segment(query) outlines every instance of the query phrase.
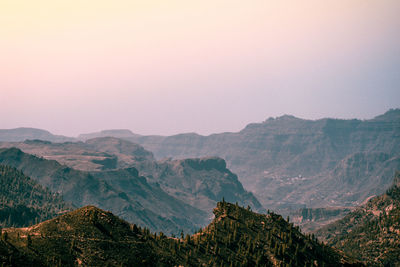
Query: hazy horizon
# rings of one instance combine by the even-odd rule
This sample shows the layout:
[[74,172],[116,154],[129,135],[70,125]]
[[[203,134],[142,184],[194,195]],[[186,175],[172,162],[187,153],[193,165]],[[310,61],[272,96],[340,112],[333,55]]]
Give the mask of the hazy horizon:
[[192,133],[204,136],[215,134],[230,132],[238,132],[243,129],[248,125],[254,123],[261,123],[271,118],[276,119],[280,117],[288,115],[289,116],[293,116],[299,119],[308,120],[332,119],[343,119],[348,120],[352,119],[367,120],[372,119],[385,113],[391,110],[397,110],[400,108],[391,108],[382,113],[377,114],[372,117],[368,118],[361,118],[351,117],[347,118],[327,117],[316,118],[312,119],[295,116],[291,114],[284,114],[277,116],[271,116],[266,118],[262,121],[252,121],[245,124],[241,128],[229,131],[212,132],[203,134],[194,131],[190,132],[178,132],[169,134],[149,133],[140,133],[128,128],[105,128],[99,129],[89,132],[81,132],[75,135],[70,135],[60,132],[54,132],[48,129],[31,126],[24,126],[24,125],[16,127],[10,128],[0,128],[0,130],[4,129],[9,130],[21,128],[30,128],[48,131],[52,134],[57,135],[63,135],[63,136],[76,138],[83,134],[89,134],[96,133],[104,131],[113,130],[129,130],[134,134],[145,135],[143,136],[150,135],[171,136],[171,135]]
[[250,3],[230,1],[203,1],[198,3],[183,1],[97,1],[5,0],[0,2],[0,86],[1,112],[0,129],[27,127],[44,129],[56,134],[71,136],[108,129],[130,129],[133,133],[167,135],[189,132],[205,135],[222,132],[234,132],[243,129],[247,124],[287,114],[306,119],[334,118],[349,119],[370,119],[400,105],[400,16],[400,0],[370,0],[328,1],[308,0],[295,2],[271,0],[267,1],[255,0]]

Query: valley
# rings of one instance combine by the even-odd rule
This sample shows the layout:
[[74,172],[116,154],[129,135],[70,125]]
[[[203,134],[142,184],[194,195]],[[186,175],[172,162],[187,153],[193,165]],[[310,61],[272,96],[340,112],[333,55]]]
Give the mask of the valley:
[[184,134],[172,136],[141,136],[126,130],[110,130],[73,137],[55,136],[46,131],[25,128],[0,131],[0,173],[2,184],[0,214],[2,237],[0,244],[0,258],[3,264],[22,266],[42,266],[109,265],[152,266],[156,261],[158,266],[184,265],[251,266],[397,266],[398,262],[398,190],[399,172],[393,177],[395,171],[400,169],[400,110],[391,110],[370,120],[346,120],[326,119],[311,121],[288,116],[268,119],[262,123],[250,124],[240,132],[208,135]]

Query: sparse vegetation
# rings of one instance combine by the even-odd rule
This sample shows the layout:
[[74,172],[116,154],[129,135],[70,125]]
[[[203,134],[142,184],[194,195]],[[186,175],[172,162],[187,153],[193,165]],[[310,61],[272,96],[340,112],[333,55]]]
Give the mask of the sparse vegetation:
[[[8,254],[2,254],[2,264],[11,265],[17,265],[17,260],[24,257],[28,263],[36,262],[40,266],[74,266],[78,265],[95,266],[252,266],[354,266],[360,265],[350,260],[329,247],[323,244],[310,235],[304,235],[295,227],[279,215],[272,213],[264,215],[254,213],[247,209],[223,201],[219,203],[214,210],[215,218],[212,223],[194,235],[184,235],[180,238],[167,237],[162,233],[151,233],[149,229],[130,224],[116,217],[110,213],[91,206],[85,207],[32,227],[19,229],[5,229],[4,233],[8,235],[7,241],[2,241],[0,248]],[[23,264],[19,266],[28,266]]]
[[400,172],[396,172],[395,183],[385,194],[371,199],[366,205],[359,208],[342,219],[317,231],[317,235],[326,240],[328,244],[340,249],[352,256],[368,263],[368,265],[385,266],[400,266],[400,184]]

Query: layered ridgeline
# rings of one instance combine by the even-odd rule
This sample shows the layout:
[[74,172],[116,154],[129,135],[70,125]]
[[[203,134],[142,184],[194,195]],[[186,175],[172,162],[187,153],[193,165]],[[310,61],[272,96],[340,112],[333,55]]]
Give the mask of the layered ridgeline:
[[37,182],[24,175],[23,173],[12,167],[4,165],[0,165],[0,227],[20,227],[29,226],[45,220],[53,218],[61,214],[72,210],[72,206],[64,202],[60,195],[51,192],[37,183]]
[[340,249],[360,260],[368,262],[368,265],[385,266],[400,266],[400,172],[397,172],[394,184],[385,194],[372,198],[364,205],[352,212],[342,219],[336,222],[326,226],[316,232],[316,235],[327,242],[328,244]]
[[[217,156],[225,159],[229,168],[238,175],[245,188],[255,193],[263,205],[270,208],[303,208],[331,206],[358,206],[369,196],[383,193],[390,186],[394,171],[400,168],[400,110],[396,109],[370,120],[341,120],[337,119],[305,120],[286,115],[278,118],[271,118],[261,123],[250,124],[238,133],[225,133],[202,136],[195,134],[182,134],[171,136],[142,136],[130,134],[125,130],[123,138],[142,145],[158,158],[170,157],[179,158]],[[117,131],[89,135],[91,137],[117,134]],[[81,135],[84,140],[88,135]]]
[[55,160],[62,164],[78,170],[89,171],[97,171],[132,167],[133,163],[151,160],[154,160],[153,154],[145,149],[141,146],[121,139],[108,137],[104,138],[99,138],[88,140],[85,142],[72,142],[54,143],[49,141],[37,140],[26,140],[22,142],[0,142],[0,148],[7,148],[16,147],[27,153],[36,155],[48,159]]
[[128,223],[103,210],[90,206],[85,207],[56,218],[31,227],[18,229],[3,229],[0,244],[0,259],[2,264],[24,266],[157,266],[362,266],[333,249],[320,243],[310,236],[305,236],[280,216],[272,213],[265,215],[257,214],[233,204],[220,202],[214,211],[215,219],[206,227],[194,235],[188,235],[177,238],[170,238],[161,233],[153,234],[148,230]]
[[244,189],[237,176],[227,169],[225,161],[221,158],[211,157],[177,160],[166,159],[157,161],[151,152],[146,150],[141,146],[122,139],[110,137],[100,137],[81,142],[54,143],[38,140],[27,140],[23,142],[0,142],[0,147],[16,147],[27,153],[33,154],[48,159],[52,159],[77,170],[89,171],[95,176],[107,181],[114,186],[126,177],[126,172],[122,169],[132,167],[138,169],[140,174],[146,177],[147,181],[161,187],[165,192],[186,203],[202,210],[211,215],[211,210],[224,196],[227,201],[236,202],[244,206],[250,205],[255,210],[261,212],[265,211],[254,195]]
[[[149,184],[144,177],[139,176],[136,169],[132,168],[121,170],[125,175],[118,176],[118,181],[113,185],[91,173],[72,169],[53,160],[48,160],[27,154],[16,148],[0,149],[0,163],[12,166],[20,170],[43,186],[47,187],[54,192],[60,193],[66,201],[73,203],[77,207],[81,207],[87,205],[95,205],[111,211],[129,221],[134,222],[140,225],[149,227],[153,231],[163,231],[167,233],[176,233],[182,230],[190,232],[198,228],[207,223],[208,219],[206,213],[187,204],[169,195],[158,186]],[[102,175],[101,171],[98,175]]]
[[[202,136],[195,134],[181,134],[173,136],[143,136],[134,134],[128,130],[110,130],[78,136],[80,140],[86,140],[91,138],[113,136],[141,144],[159,159],[171,157],[178,159],[215,156],[225,159],[230,170],[238,175],[245,188],[255,193],[258,198],[265,207],[280,209],[317,208],[331,206],[336,207],[357,206],[370,196],[380,194],[389,187],[395,169],[400,169],[400,110],[396,109],[370,120],[341,120],[337,119],[305,120],[286,115],[278,118],[271,118],[261,123],[250,124],[238,133],[225,133]],[[71,160],[67,157],[59,155],[57,160],[69,166],[73,164],[79,169],[88,167],[92,170],[119,168],[116,158],[107,150],[100,153],[94,149],[84,149],[86,154],[79,154],[81,159],[77,161]],[[28,139],[37,139],[53,141],[60,141],[55,136],[41,130],[33,129],[0,130],[0,141],[22,141]],[[34,131],[43,131],[40,136]],[[54,154],[53,159],[58,156]]]
[[148,161],[136,162],[134,166],[151,181],[160,185],[166,192],[183,201],[204,211],[211,211],[218,201],[223,198],[230,202],[237,202],[241,205],[245,206],[250,205],[256,212],[265,212],[265,210],[251,192],[246,191],[239,181],[237,176],[227,169],[225,160],[217,157],[205,157],[203,158],[197,158],[177,160],[168,159],[157,161]]
[[[212,218],[211,209],[224,197],[228,200],[245,206],[249,205],[257,211],[264,211],[257,199],[250,193],[245,191],[235,175],[228,170],[224,160],[217,158],[191,159],[179,161],[167,160],[160,162],[155,161],[150,152],[146,151],[142,147],[120,139],[107,137],[89,140],[85,142],[71,143],[53,143],[41,141],[27,141],[20,143],[2,143],[3,147],[16,146],[27,152],[33,153],[46,159],[24,153],[20,149],[13,148],[0,150],[0,161],[20,169],[43,185],[56,192],[62,193],[65,199],[72,202],[75,206],[94,205],[107,209],[127,220],[148,227],[154,231],[163,231],[167,233],[176,233],[182,230],[189,232],[207,224]],[[116,159],[113,167],[94,167],[88,161],[101,166],[98,156],[100,152],[105,157]],[[76,170],[61,164],[56,161],[47,159],[55,159],[75,167],[79,166],[88,171]],[[136,168],[140,170],[140,176]],[[122,167],[135,166],[127,168]]]

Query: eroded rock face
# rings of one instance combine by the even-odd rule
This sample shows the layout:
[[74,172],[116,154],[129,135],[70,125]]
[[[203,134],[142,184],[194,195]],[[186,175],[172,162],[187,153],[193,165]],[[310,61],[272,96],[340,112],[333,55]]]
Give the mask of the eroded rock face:
[[152,151],[157,158],[171,157],[176,158],[201,157],[213,155],[225,159],[229,169],[236,173],[246,189],[253,192],[266,208],[294,208],[309,207],[358,205],[371,195],[383,193],[390,185],[395,169],[400,169],[400,110],[396,109],[370,120],[343,120],[337,119],[305,120],[286,115],[278,118],[271,118],[261,123],[250,124],[238,133],[225,133],[202,136],[194,134],[183,134],[172,136],[135,136],[128,139]]
[[188,159],[182,160],[182,165],[187,165],[192,168],[198,170],[210,170],[214,169],[218,171],[226,171],[226,162],[222,158],[214,157],[204,157],[206,158],[202,158]]
[[203,158],[196,158],[177,160],[167,159],[159,161],[155,161],[150,164],[148,162],[135,165],[141,174],[148,177],[149,181],[159,184],[164,190],[175,197],[208,213],[210,218],[212,209],[216,203],[224,198],[228,201],[237,202],[244,206],[250,205],[255,211],[264,212],[265,210],[253,194],[245,190],[235,174],[226,168],[226,161],[217,157],[205,157]]
[[191,232],[211,221],[211,211],[217,202],[224,198],[228,201],[237,202],[245,206],[250,205],[254,210],[262,212],[264,209],[254,195],[244,189],[237,176],[226,168],[226,163],[223,159],[216,157],[197,158],[178,160],[168,160],[156,161],[151,153],[140,146],[127,141],[112,137],[101,137],[84,142],[70,143],[54,143],[39,141],[31,141],[19,143],[2,143],[5,147],[15,145],[20,147],[26,151],[35,152],[44,158],[39,158],[25,153],[16,148],[3,149],[0,155],[0,160],[22,169],[42,184],[57,192],[62,193],[66,200],[71,201],[77,206],[93,204],[110,210],[130,221],[136,220],[138,224],[148,227],[153,230],[163,231],[169,233],[176,233],[183,229],[187,232]]

